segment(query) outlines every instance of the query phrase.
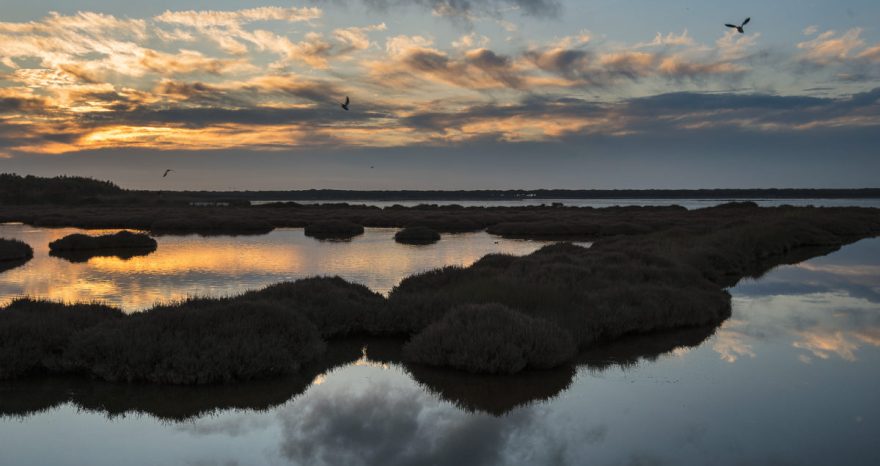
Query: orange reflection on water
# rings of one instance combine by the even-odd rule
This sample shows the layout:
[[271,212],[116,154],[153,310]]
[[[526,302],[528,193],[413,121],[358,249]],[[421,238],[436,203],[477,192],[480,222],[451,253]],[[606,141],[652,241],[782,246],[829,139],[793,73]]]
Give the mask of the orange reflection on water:
[[[497,239],[485,233],[447,235],[434,245],[416,247],[394,243],[392,229],[368,229],[366,233],[348,242],[325,242],[305,237],[301,229],[280,229],[266,235],[234,237],[158,236],[158,250],[147,255],[124,259],[116,257],[93,257],[86,262],[75,263],[49,256],[47,243],[62,236],[83,231],[70,228],[46,229],[17,225],[0,225],[0,235],[23,240],[34,247],[36,257],[25,265],[0,274],[0,306],[17,296],[29,296],[67,302],[100,301],[131,311],[142,310],[162,302],[172,302],[195,296],[230,296],[278,282],[318,275],[339,275],[347,280],[363,284],[380,293],[386,293],[402,279],[415,273],[448,265],[469,265],[486,254],[496,252],[520,255],[529,253],[544,245],[539,242]],[[87,234],[111,233],[116,230],[93,231]]]
[[274,244],[260,244],[237,245],[230,243],[205,243],[193,241],[183,243],[162,244],[161,248],[152,254],[125,259],[114,257],[96,257],[89,260],[89,266],[106,273],[129,274],[173,275],[188,272],[199,272],[220,275],[237,275],[243,273],[283,273],[302,269],[301,253],[296,249],[280,247]]

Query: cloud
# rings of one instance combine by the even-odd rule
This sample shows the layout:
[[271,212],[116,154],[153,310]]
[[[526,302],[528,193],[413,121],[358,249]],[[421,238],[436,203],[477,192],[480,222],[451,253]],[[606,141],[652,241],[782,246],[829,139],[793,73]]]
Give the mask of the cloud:
[[282,428],[281,456],[295,464],[329,465],[334,464],[363,465],[380,464],[392,466],[405,465],[514,464],[526,457],[537,463],[561,456],[557,442],[553,442],[549,434],[538,429],[536,424],[543,411],[537,408],[520,409],[500,418],[487,415],[471,414],[435,399],[416,386],[397,386],[382,382],[363,387],[313,388],[308,395],[280,413]]
[[670,46],[690,46],[695,45],[694,39],[688,35],[687,28],[680,34],[676,34],[672,32],[669,33],[664,36],[661,32],[657,32],[653,40],[649,42],[637,44],[636,47],[647,47]]
[[819,34],[816,38],[796,44],[798,49],[804,50],[802,60],[822,65],[827,65],[834,62],[839,62],[846,61],[852,58],[854,50],[860,48],[865,44],[861,38],[862,28],[853,28],[840,35],[831,30]]
[[323,15],[321,10],[316,8],[278,7],[259,7],[230,11],[216,11],[212,10],[166,11],[154,18],[160,22],[190,27],[202,30],[219,27],[234,29],[248,23],[259,21],[275,21],[298,22],[307,21],[319,18]]
[[540,17],[556,17],[560,12],[562,7],[558,0],[361,0],[366,6],[384,11],[409,6],[415,6],[428,9],[436,16],[447,17],[458,20],[470,21],[476,17],[485,15],[495,17],[501,16],[504,11],[515,10],[525,15]]

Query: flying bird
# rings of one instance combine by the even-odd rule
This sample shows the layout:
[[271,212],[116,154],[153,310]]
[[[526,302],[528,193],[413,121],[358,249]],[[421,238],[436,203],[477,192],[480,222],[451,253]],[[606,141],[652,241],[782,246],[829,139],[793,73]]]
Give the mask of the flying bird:
[[168,174],[174,170],[170,169],[166,169],[163,175],[163,179],[165,176],[166,178]]
[[350,100],[348,96],[346,96],[345,101],[343,104],[340,104],[341,108],[342,108],[347,111],[349,110],[349,106]]
[[741,25],[725,24],[726,27],[732,28],[736,29],[739,33],[744,33],[743,27],[750,22],[750,16],[743,21]]

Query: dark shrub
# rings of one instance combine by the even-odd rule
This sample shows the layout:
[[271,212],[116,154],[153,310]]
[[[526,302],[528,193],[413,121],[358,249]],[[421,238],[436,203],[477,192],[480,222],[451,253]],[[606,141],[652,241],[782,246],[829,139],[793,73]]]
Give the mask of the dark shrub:
[[114,234],[97,236],[93,236],[82,234],[72,234],[54,241],[49,244],[50,251],[57,252],[73,251],[96,250],[107,249],[111,250],[128,249],[155,250],[157,246],[157,242],[148,235],[140,233],[135,233],[128,231],[121,231]]
[[304,230],[305,235],[319,239],[349,239],[364,233],[364,227],[354,223],[342,220],[331,220],[313,223],[306,226]]
[[441,238],[440,234],[436,231],[430,228],[422,226],[418,226],[414,227],[407,227],[397,232],[394,237],[395,241],[399,243],[419,245],[431,244],[440,240]]
[[295,281],[275,284],[258,291],[249,292],[234,300],[250,301],[256,299],[270,301],[301,313],[313,322],[323,337],[341,336],[365,332],[374,316],[385,304],[385,297],[372,291],[364,285],[350,283],[339,277],[313,277]]
[[65,363],[63,355],[71,340],[81,332],[103,322],[120,320],[123,316],[122,312],[111,307],[95,304],[86,304],[66,305],[52,302],[23,299],[14,301],[5,308],[0,308],[0,379],[14,378],[32,374],[66,372],[69,368]]
[[629,333],[638,333],[680,326],[703,325],[721,322],[730,313],[729,296],[723,289],[703,278],[699,271],[683,263],[644,253],[614,250],[594,250],[563,243],[543,247],[529,256],[509,258],[492,254],[466,268],[449,267],[412,276],[405,279],[391,292],[388,306],[381,319],[389,328],[405,333],[416,333],[443,317],[452,307],[465,304],[501,303],[532,317],[549,321],[570,332],[578,346],[585,347]]
[[513,374],[527,368],[546,369],[559,366],[570,360],[575,355],[575,345],[570,335],[555,325],[541,319],[534,319],[499,304],[464,305],[452,309],[440,320],[413,337],[404,349],[407,360],[433,366],[445,366],[477,373],[500,373]]
[[29,245],[21,241],[13,239],[8,239],[0,238],[0,261],[17,261],[29,259],[33,257],[33,250]]
[[69,358],[72,364],[108,381],[141,381],[170,384],[203,384],[235,381],[295,373],[305,364],[324,352],[325,346],[313,324],[300,314],[273,303],[200,300],[187,305],[157,308],[93,328],[77,336],[71,344]]

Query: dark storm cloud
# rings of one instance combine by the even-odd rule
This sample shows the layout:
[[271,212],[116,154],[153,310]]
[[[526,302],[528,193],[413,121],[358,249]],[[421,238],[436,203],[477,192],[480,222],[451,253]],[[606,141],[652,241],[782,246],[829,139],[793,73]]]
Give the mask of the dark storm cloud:
[[45,100],[40,98],[20,97],[0,97],[0,114],[11,113],[32,113],[41,111],[46,105]]
[[400,120],[402,125],[424,130],[440,131],[452,127],[460,127],[466,124],[486,120],[495,120],[516,117],[534,117],[549,116],[557,118],[567,116],[587,117],[592,116],[600,116],[609,110],[610,106],[585,100],[570,98],[550,98],[538,96],[531,96],[514,105],[482,105],[470,107],[465,110],[453,112],[431,112],[417,113]]
[[78,128],[63,124],[45,124],[38,127],[28,124],[12,123],[0,120],[0,149],[36,145],[48,142],[55,143],[70,143],[74,142],[81,137],[81,133]]
[[228,123],[233,124],[268,126],[298,123],[313,126],[320,126],[332,123],[371,120],[385,115],[368,112],[341,115],[336,109],[320,108],[287,108],[259,107],[232,109],[213,107],[157,109],[147,107],[113,115],[101,114],[89,117],[92,122],[105,122],[135,124],[176,124],[192,128],[199,128]]
[[393,70],[391,74],[407,73],[411,75],[419,75],[428,77],[466,88],[481,89],[500,87],[518,89],[523,86],[523,77],[513,68],[513,61],[510,57],[498,54],[488,49],[477,49],[469,51],[461,58],[451,58],[444,53],[430,49],[413,49],[407,53]]
[[650,133],[662,133],[687,129],[691,137],[709,127],[735,127],[747,131],[797,131],[811,125],[835,127],[840,126],[880,126],[880,87],[871,91],[837,99],[802,96],[780,96],[764,94],[728,94],[681,92],[631,99],[617,103],[601,103],[575,99],[560,99],[537,96],[532,96],[515,105],[498,106],[481,105],[454,112],[429,112],[417,113],[400,120],[403,125],[429,131],[441,132],[450,128],[459,128],[478,121],[496,121],[514,117],[538,119],[545,118],[549,121],[566,118],[599,119],[607,120],[611,126],[602,129],[614,129],[616,124],[623,130]]

